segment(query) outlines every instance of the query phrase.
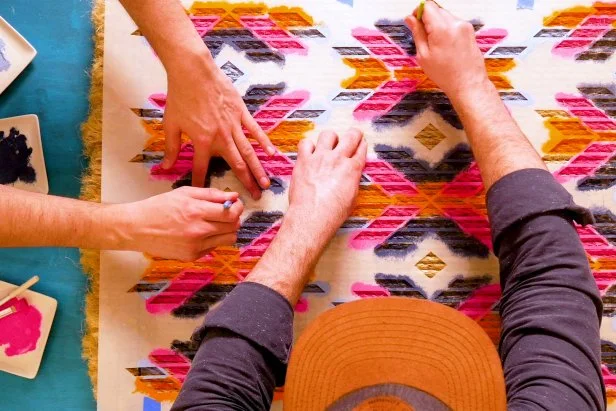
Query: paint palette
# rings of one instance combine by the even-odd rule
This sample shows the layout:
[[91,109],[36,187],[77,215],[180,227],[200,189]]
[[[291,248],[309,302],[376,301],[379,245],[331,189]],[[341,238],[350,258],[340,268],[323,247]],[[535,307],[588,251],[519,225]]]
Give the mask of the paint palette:
[[31,114],[10,118],[0,119],[0,184],[9,185],[24,190],[47,194],[49,190],[47,175],[43,153],[39,123],[36,115]]
[[37,52],[31,44],[23,37],[5,20],[0,15],[0,95],[36,56]]
[[[12,306],[18,311],[10,315],[0,319],[0,370],[23,377],[31,379],[35,378],[38,372],[57,307],[57,300],[33,291],[27,290],[18,297],[14,298],[1,307],[0,310]],[[17,286],[0,281],[0,297],[6,295]]]

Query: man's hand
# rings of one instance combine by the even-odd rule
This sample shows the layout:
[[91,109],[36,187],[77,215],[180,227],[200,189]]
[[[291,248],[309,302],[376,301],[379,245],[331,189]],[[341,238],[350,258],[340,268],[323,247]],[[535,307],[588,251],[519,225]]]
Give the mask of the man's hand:
[[[425,5],[421,23],[415,16],[410,16],[405,19],[411,28],[416,45],[418,61],[424,71],[448,96],[461,120],[475,158],[480,168],[486,191],[502,177],[515,171],[527,168],[546,168],[540,157],[513,119],[502,101],[496,88],[488,78],[484,59],[477,45],[472,25],[455,17],[445,10],[440,8],[432,1],[428,1]],[[456,59],[455,65],[450,61],[453,55]]]
[[[452,101],[460,99],[468,91],[472,91],[486,86],[489,82],[484,59],[477,45],[473,26],[469,23],[454,16],[431,1],[427,1],[425,5],[421,23],[414,15],[406,17],[406,21],[412,31],[416,46],[418,62],[428,77],[433,81],[449,96]],[[455,56],[456,62],[452,65],[452,56]]]
[[305,228],[329,239],[348,217],[351,213],[358,189],[362,171],[365,165],[367,149],[367,144],[361,132],[356,129],[350,129],[340,138],[332,131],[326,131],[320,134],[316,147],[310,140],[304,139],[299,143],[298,159],[294,170],[290,188],[288,219],[297,217],[305,221],[311,221]]
[[168,93],[164,121],[164,128],[166,136],[166,151],[163,168],[169,169],[176,161],[181,145],[181,136],[184,132],[194,143],[193,176],[192,185],[203,188],[211,155],[221,155],[230,165],[239,179],[256,200],[261,196],[259,185],[264,189],[269,188],[270,182],[243,130],[243,126],[268,154],[273,155],[275,150],[269,139],[249,113],[243,101],[231,82],[217,66],[209,51],[188,16],[180,1],[160,0],[120,0],[154,49],[167,71],[168,83]]
[[[189,261],[194,261],[204,256],[214,247],[234,244],[236,240],[236,232],[240,225],[240,216],[243,210],[243,205],[238,199],[238,193],[228,193],[218,190],[189,187],[182,188],[141,201],[133,203],[109,206],[105,212],[113,214],[116,221],[119,217],[123,223],[114,228],[119,231],[119,248],[144,252],[159,257]],[[224,209],[223,203],[228,200],[236,201],[230,209]]]
[[183,56],[182,61],[168,68],[168,94],[164,122],[164,127],[166,138],[166,153],[162,166],[166,169],[171,168],[177,159],[181,146],[181,136],[183,132],[190,137],[194,146],[192,181],[193,186],[203,187],[211,155],[217,155],[224,158],[254,199],[260,199],[261,190],[269,187],[270,181],[257,156],[253,147],[243,131],[242,125],[269,155],[275,154],[275,149],[267,136],[250,114],[241,97],[230,81],[215,64],[209,53],[204,47],[201,54]]

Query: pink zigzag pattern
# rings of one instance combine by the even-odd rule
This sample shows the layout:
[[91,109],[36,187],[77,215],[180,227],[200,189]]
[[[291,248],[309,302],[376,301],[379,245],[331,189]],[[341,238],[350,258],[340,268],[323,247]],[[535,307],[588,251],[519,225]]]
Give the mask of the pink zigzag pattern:
[[585,177],[593,174],[616,154],[616,143],[608,142],[593,142],[583,152],[573,158],[563,167],[554,174],[557,180],[562,183],[566,182],[570,180]]
[[[280,29],[272,19],[266,16],[242,16],[239,20],[243,27],[248,30],[257,38],[265,43],[272,48],[284,54],[295,54],[306,55],[309,49],[300,41],[292,36],[284,30]],[[194,26],[201,38],[214,29],[214,27],[223,19],[219,16],[190,16]]]
[[[170,281],[167,287],[160,292],[146,300],[146,310],[153,314],[157,314],[168,313],[182,305],[198,291],[202,288],[211,283],[215,278],[214,271],[208,268],[200,270],[191,269],[180,272],[174,279]],[[239,256],[240,265],[247,265],[251,267],[261,258],[275,237],[280,227],[278,222],[254,240],[247,246],[240,249]],[[238,281],[243,281],[252,269],[240,269],[237,271]],[[213,263],[216,259],[210,254],[198,261],[199,263]]]
[[169,282],[168,286],[159,293],[151,297],[146,300],[146,309],[149,313],[156,314],[167,313],[180,306],[195,294],[199,290],[214,280],[214,275],[213,271],[205,269],[206,270],[186,270],[181,272],[176,278]]
[[590,16],[573,31],[566,38],[555,45],[552,50],[553,54],[557,55],[564,58],[572,58],[580,54],[589,50],[593,44],[605,36],[611,30],[613,22],[616,21],[616,16],[603,15]]
[[[299,90],[279,96],[274,96],[259,109],[253,116],[265,133],[270,132],[308,101],[310,93],[304,90]],[[151,175],[162,179],[174,181],[182,177],[192,170],[193,154],[193,147],[191,143],[184,143],[181,148],[177,163],[170,169],[166,170],[159,164],[154,165],[151,170]],[[294,163],[287,157],[278,152],[272,157],[266,154],[257,142],[251,142],[266,172],[270,175],[282,177],[291,177]],[[153,94],[148,100],[159,108],[164,109],[166,104],[166,94]],[[245,133],[249,132],[244,128]]]
[[415,183],[411,182],[401,173],[397,170],[388,162],[379,160],[368,160],[364,169],[364,174],[369,177],[372,181],[376,183],[389,195],[403,195],[412,196],[418,193]]
[[373,248],[382,243],[396,231],[403,227],[414,217],[420,212],[419,207],[413,206],[389,206],[379,217],[371,222],[368,226],[352,236],[350,240],[351,247],[358,249],[368,249]]
[[616,247],[612,246],[606,238],[596,231],[595,227],[589,226],[581,226],[577,225],[576,229],[586,252],[592,259],[616,259]]
[[149,360],[155,365],[163,370],[183,384],[190,368],[191,363],[189,359],[182,355],[175,352],[175,351],[168,349],[154,349],[149,355]]
[[[354,116],[359,121],[371,121],[386,114],[401,101],[407,95],[415,91],[421,82],[417,80],[399,80],[395,79],[387,82],[380,87],[366,100],[355,109]],[[359,27],[352,30],[352,36],[368,49],[375,57],[379,59],[392,71],[419,67],[416,57],[408,55],[402,48],[381,32],[377,30]],[[482,53],[487,53],[496,45],[506,38],[508,32],[503,29],[486,29],[476,33],[476,40]]]
[[582,96],[564,93],[558,93],[556,96],[556,101],[572,115],[579,118],[592,130],[596,132],[616,130],[616,123],[600,109],[596,107],[592,101]]
[[607,270],[605,271],[593,271],[593,276],[596,282],[600,292],[601,296],[605,295],[605,294],[610,287],[616,283],[616,270]]
[[499,284],[492,284],[491,285],[487,285],[478,289],[466,300],[459,305],[458,310],[472,319],[476,321],[480,320],[491,311],[501,298],[501,289]]

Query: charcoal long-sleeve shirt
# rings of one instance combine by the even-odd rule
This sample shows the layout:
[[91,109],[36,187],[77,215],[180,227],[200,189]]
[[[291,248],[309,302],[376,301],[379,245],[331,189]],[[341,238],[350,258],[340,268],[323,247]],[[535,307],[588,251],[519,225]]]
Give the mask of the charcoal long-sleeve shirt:
[[[515,172],[502,178],[487,193],[487,205],[492,228],[494,250],[500,261],[502,297],[500,304],[502,330],[499,351],[504,369],[509,410],[605,410],[605,389],[601,373],[599,328],[602,314],[602,303],[583,248],[572,222],[584,224],[593,221],[590,212],[574,204],[569,193],[561,187],[546,170],[528,169]],[[283,383],[292,342],[293,308],[280,294],[262,285],[248,282],[238,285],[219,307],[211,312],[194,336],[201,344],[173,410],[269,410],[275,388]]]

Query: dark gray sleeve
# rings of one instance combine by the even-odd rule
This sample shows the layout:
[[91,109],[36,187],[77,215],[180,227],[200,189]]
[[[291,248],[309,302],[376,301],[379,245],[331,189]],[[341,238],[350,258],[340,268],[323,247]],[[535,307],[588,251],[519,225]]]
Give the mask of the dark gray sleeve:
[[190,371],[179,395],[173,406],[172,411],[221,410],[270,410],[275,386],[283,386],[292,339],[293,310],[287,300],[270,288],[254,283],[240,283],[220,305],[207,316],[203,326],[194,333],[193,339],[201,344],[193,361]]
[[502,329],[499,351],[504,368],[509,410],[603,410],[606,406],[604,385],[601,372],[599,327],[602,315],[602,305],[598,289],[591,273],[586,255],[572,222],[587,223],[593,221],[588,211],[575,205],[569,193],[546,170],[528,169],[510,174],[498,181],[488,192],[487,203],[493,234],[494,250],[500,261],[501,283],[503,294],[500,306]]

